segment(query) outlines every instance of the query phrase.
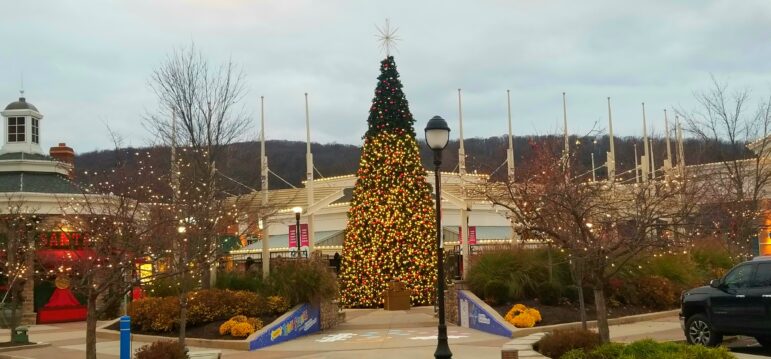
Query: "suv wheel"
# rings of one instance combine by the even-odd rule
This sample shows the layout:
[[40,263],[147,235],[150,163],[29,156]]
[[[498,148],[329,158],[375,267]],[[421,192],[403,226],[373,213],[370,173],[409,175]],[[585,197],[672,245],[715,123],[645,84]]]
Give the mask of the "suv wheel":
[[722,341],[722,334],[715,332],[711,323],[707,317],[703,314],[695,314],[688,318],[686,325],[685,333],[688,344],[696,344],[710,347],[719,345]]
[[755,338],[759,344],[765,348],[771,348],[771,337],[769,336],[757,336]]

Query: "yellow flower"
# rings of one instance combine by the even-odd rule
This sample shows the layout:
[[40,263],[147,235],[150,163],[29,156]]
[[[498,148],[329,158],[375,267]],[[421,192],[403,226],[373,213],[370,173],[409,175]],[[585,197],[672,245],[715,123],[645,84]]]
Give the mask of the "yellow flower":
[[535,324],[535,319],[529,315],[527,314],[520,314],[513,319],[512,324],[513,324],[518,328],[529,328],[534,326]]
[[236,323],[231,329],[231,335],[235,337],[245,337],[255,332],[255,329],[248,323],[244,322],[242,323]]
[[528,308],[524,313],[530,316],[534,319],[536,323],[540,322],[542,319],[540,312],[537,309],[533,308]]
[[243,315],[237,315],[233,317],[229,320],[236,322],[242,323],[247,321],[247,317]]
[[528,309],[527,308],[525,305],[521,304],[515,304],[512,308],[512,310],[516,310],[520,312],[524,312]]
[[229,334],[232,328],[238,322],[236,322],[232,320],[229,320],[225,322],[219,327],[219,331],[220,335],[225,335]]

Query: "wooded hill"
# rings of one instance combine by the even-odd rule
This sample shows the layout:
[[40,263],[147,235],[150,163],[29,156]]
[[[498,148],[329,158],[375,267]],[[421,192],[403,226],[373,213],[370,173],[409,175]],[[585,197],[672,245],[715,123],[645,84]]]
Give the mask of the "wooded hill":
[[[223,184],[229,182],[230,190],[241,193],[251,188],[256,189],[260,187],[259,142],[243,142],[230,145],[222,159],[217,162],[217,169],[231,180],[223,177]],[[305,159],[306,143],[297,141],[271,140],[266,142],[269,166],[274,175],[270,176],[269,185],[270,189],[289,188],[293,185],[299,187],[305,176]],[[506,174],[506,150],[508,145],[506,136],[485,138],[474,138],[465,140],[467,171],[490,174],[495,178],[502,179]],[[312,149],[316,171],[315,178],[355,174],[359,166],[360,147],[352,145],[312,143]],[[132,158],[128,154],[146,151],[152,153],[155,168],[163,171],[169,168],[169,149],[161,147],[147,148],[127,148],[119,150],[106,150],[83,153],[76,156],[76,172],[112,169],[123,158]],[[578,157],[579,168],[575,169],[577,174],[585,173],[590,176],[592,152],[594,154],[597,179],[604,178],[606,174],[604,165],[609,147],[609,137],[579,137],[571,136],[570,140],[571,154]],[[733,157],[744,157],[752,155],[746,148],[730,149],[725,144],[709,145],[694,139],[686,139],[684,145],[686,165],[713,162],[729,154]],[[534,136],[530,137],[514,137],[516,168],[527,165],[535,150],[547,143],[551,143],[550,148],[561,148],[564,140],[556,136]],[[637,145],[638,156],[643,154],[642,139],[635,137],[617,137],[615,141],[617,174],[633,169],[634,163],[634,145]],[[442,171],[457,171],[458,142],[453,140],[443,152]],[[654,159],[656,168],[661,167],[666,156],[666,146],[663,138],[653,138]],[[426,169],[433,169],[432,154],[420,138],[421,156]],[[672,141],[672,154],[676,157],[676,143]],[[632,178],[631,173],[623,178]]]

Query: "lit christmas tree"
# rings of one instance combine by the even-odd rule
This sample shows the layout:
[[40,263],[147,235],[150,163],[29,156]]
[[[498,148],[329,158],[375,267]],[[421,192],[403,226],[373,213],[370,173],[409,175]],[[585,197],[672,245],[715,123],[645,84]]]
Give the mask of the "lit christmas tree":
[[436,279],[435,234],[432,189],[425,179],[426,172],[421,163],[413,125],[414,121],[405,97],[393,57],[389,56],[381,62],[381,72],[370,111],[355,188],[348,215],[348,223],[345,234],[341,275],[341,295],[345,305],[355,307],[376,307],[383,304],[382,294],[390,280],[405,282],[411,293],[411,302],[416,305],[432,304]]

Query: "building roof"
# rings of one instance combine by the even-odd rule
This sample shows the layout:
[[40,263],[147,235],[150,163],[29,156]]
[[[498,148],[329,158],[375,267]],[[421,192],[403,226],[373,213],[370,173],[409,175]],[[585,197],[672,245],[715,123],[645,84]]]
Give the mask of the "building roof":
[[63,175],[56,173],[32,172],[0,172],[0,193],[19,192],[48,193],[81,193],[82,191],[72,182]]
[[20,97],[18,101],[15,101],[9,104],[5,107],[5,110],[32,110],[38,112],[38,109],[32,104],[26,101],[25,97]]
[[11,152],[0,155],[0,161],[5,160],[41,160],[56,161],[51,157],[46,155],[33,153],[17,152]]

